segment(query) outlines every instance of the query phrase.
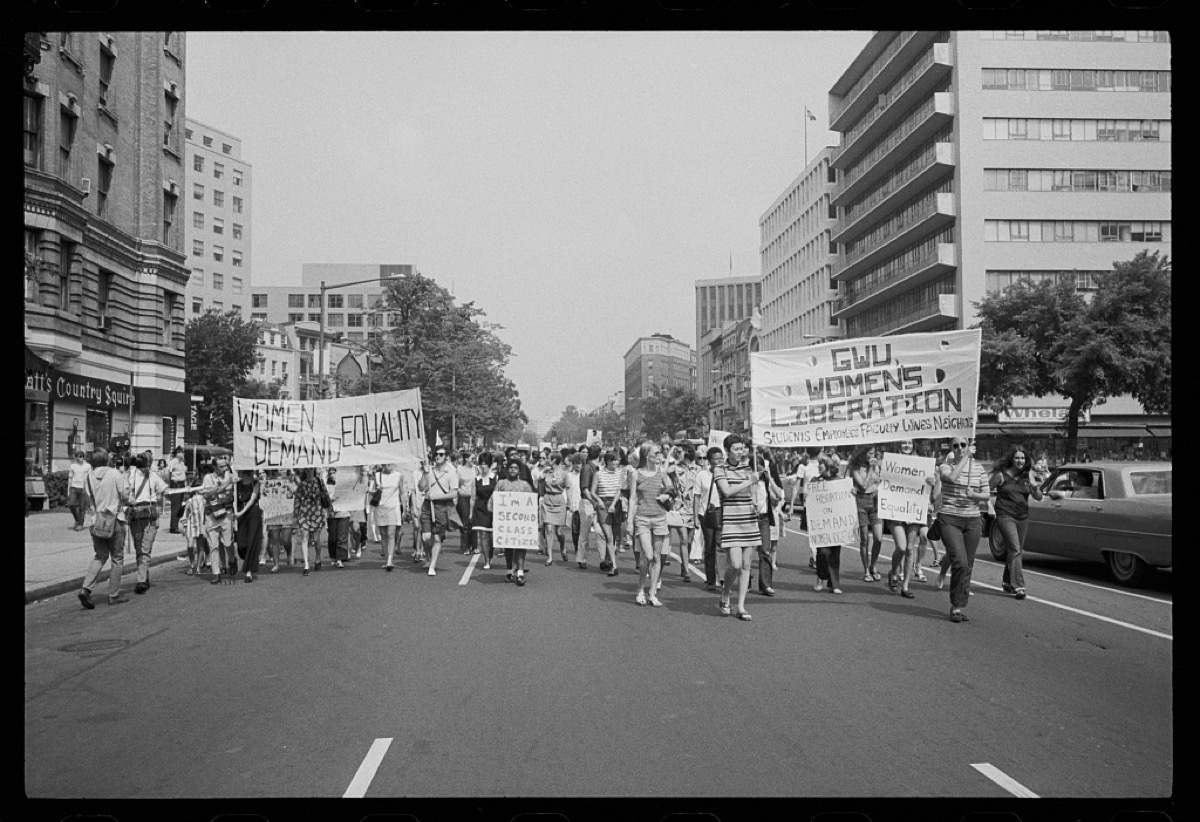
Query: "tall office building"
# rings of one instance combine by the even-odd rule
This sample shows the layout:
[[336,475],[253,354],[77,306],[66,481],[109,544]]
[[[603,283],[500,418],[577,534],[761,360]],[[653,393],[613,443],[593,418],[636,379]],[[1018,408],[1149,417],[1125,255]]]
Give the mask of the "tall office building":
[[[645,399],[669,387],[678,387],[694,393],[697,388],[697,367],[696,352],[687,344],[667,334],[661,333],[639,338],[624,355],[626,416],[628,430],[635,433],[643,426],[642,406]],[[663,432],[646,432],[656,437]]]
[[234,308],[245,317],[249,304],[251,273],[251,212],[252,168],[241,156],[241,139],[188,117],[185,132],[187,178],[184,195],[185,250],[189,253],[190,278],[187,289],[188,317],[193,317],[210,308],[221,310]]
[[1083,290],[1092,287],[1094,274],[1147,248],[1170,252],[1171,54],[1165,31],[1008,31],[881,31],[875,35],[829,92],[830,129],[842,133],[831,162],[839,180],[831,198],[839,217],[832,237],[839,254],[834,277],[843,284],[835,315],[849,337],[969,327],[975,321],[973,303],[1018,279],[1067,279]]
[[189,398],[184,392],[184,295],[188,279],[182,220],[186,46],[181,32],[26,32],[23,97],[24,122],[25,346],[24,432],[27,472],[67,469],[72,451],[108,446],[111,438],[128,434],[134,451],[168,452],[182,438],[189,419]]
[[711,399],[714,383],[713,369],[715,362],[711,354],[713,339],[721,334],[723,329],[750,318],[756,310],[760,310],[763,298],[762,278],[758,276],[730,277],[695,280],[696,322],[697,393],[702,397]]
[[250,295],[251,318],[274,324],[305,321],[319,322],[321,317],[321,283],[332,286],[371,280],[380,280],[341,288],[327,289],[326,333],[340,335],[353,342],[365,343],[369,336],[377,335],[394,324],[393,318],[377,308],[384,293],[387,278],[421,273],[409,264],[311,264],[302,264],[301,284],[293,286],[255,286]]
[[831,316],[837,297],[837,284],[832,277],[837,258],[831,247],[830,236],[836,217],[831,206],[834,176],[830,163],[833,147],[825,147],[782,193],[760,219],[762,282],[762,326],[757,335],[760,350],[771,351],[820,342],[839,335],[838,321]]

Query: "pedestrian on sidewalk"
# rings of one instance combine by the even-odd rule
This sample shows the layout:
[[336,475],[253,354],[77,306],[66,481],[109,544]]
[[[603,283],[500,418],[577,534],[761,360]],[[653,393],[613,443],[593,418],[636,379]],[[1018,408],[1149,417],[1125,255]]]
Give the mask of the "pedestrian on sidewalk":
[[[167,464],[167,479],[168,487],[172,489],[185,488],[187,483],[187,469],[183,446],[176,446],[172,452],[171,458]],[[170,495],[171,513],[169,532],[175,534],[180,533],[179,522],[183,508],[183,494]]]
[[120,592],[126,531],[123,509],[128,502],[128,494],[119,470],[108,465],[108,453],[102,449],[96,449],[90,460],[91,470],[84,483],[95,514],[95,520],[92,526],[92,539],[95,556],[91,562],[78,595],[83,607],[90,610],[95,607],[90,598],[92,590],[105,563],[111,559],[108,594],[109,604],[120,604],[128,601]]
[[246,583],[254,582],[253,574],[258,572],[263,541],[263,518],[259,503],[262,485],[252,470],[238,471],[239,477],[235,487],[235,506],[236,538],[238,554],[243,561]]
[[85,487],[86,480],[91,470],[91,466],[87,462],[82,451],[78,451],[73,455],[69,473],[68,496],[67,506],[74,518],[73,530],[77,532],[84,529],[84,517],[88,502]]
[[167,484],[158,474],[153,472],[150,458],[143,454],[135,457],[134,467],[127,479],[127,492],[131,501],[125,515],[131,532],[136,559],[136,576],[135,593],[143,594],[149,589],[149,572],[151,553],[158,530],[162,496],[167,489]]

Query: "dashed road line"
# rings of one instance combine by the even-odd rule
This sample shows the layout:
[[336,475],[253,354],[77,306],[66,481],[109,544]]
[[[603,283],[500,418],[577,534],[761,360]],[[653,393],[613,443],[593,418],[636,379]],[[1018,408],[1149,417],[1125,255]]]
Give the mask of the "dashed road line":
[[384,756],[392,743],[392,738],[377,738],[373,742],[350,784],[342,798],[363,798]]
[[468,584],[469,579],[474,569],[480,558],[481,554],[472,554],[471,558],[458,584],[460,585],[464,585]]
[[971,764],[971,766],[1013,795],[1020,798],[1040,798],[1036,794],[989,763]]
[[[1026,595],[1026,600],[1040,603],[1080,615],[1092,618],[1168,640],[1173,641],[1172,635],[1145,628],[1098,614],[1036,597]],[[971,586],[985,588],[997,591],[1003,591],[1001,587],[978,582],[971,580]]]
[[673,552],[667,552],[667,557],[685,564],[689,571],[690,571],[700,578],[704,578],[704,572],[698,569],[690,562],[684,562],[680,557],[680,556]]

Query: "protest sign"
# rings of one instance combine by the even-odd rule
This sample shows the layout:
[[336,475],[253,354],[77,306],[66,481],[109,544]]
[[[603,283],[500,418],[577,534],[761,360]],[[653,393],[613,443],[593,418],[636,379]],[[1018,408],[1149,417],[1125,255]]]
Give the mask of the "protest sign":
[[588,429],[587,434],[586,443],[588,447],[595,446],[600,446],[602,443],[602,431],[595,429]]
[[295,481],[292,477],[268,477],[262,481],[260,499],[259,503],[265,524],[270,525],[291,525],[293,521]]
[[751,422],[754,440],[771,447],[854,445],[910,438],[934,438],[975,435],[981,331],[974,329],[846,340],[779,351],[751,353]]
[[883,453],[880,463],[879,508],[878,517],[900,522],[925,524],[931,486],[925,480],[934,474],[935,462],[933,458],[893,453]]
[[729,436],[730,432],[712,429],[709,433],[707,447],[710,448],[715,447],[724,449],[723,443],[725,438]]
[[393,463],[412,471],[426,454],[420,389],[411,389],[328,400],[309,400],[305,401],[234,399],[234,470],[273,469]]
[[538,550],[538,499],[536,493],[515,491],[497,491],[492,494],[493,508],[493,531],[495,547],[501,549]]
[[806,509],[808,524],[808,536],[810,545],[819,547],[858,543],[859,538],[857,508],[853,490],[853,481],[849,479],[813,481],[806,502]]

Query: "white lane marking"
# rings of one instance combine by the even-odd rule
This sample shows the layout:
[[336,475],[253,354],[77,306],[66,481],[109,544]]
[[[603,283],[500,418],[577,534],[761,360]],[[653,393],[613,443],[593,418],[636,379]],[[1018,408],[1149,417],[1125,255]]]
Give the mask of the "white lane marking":
[[[1027,601],[1037,602],[1074,613],[1093,618],[1119,626],[1173,641],[1173,636],[1090,612],[1031,596],[1026,596]],[[971,580],[971,586],[985,588],[997,591],[1003,591],[1001,587],[978,582]]]
[[[705,574],[697,568],[689,562],[685,563],[686,567],[698,577],[703,578]],[[677,561],[683,562],[677,554],[673,552],[667,552],[668,557]]]
[[363,798],[384,756],[392,743],[392,738],[377,738],[373,742],[358,770],[342,798]]
[[971,764],[971,766],[1013,795],[1022,798],[1038,798],[1037,795],[989,763]]
[[[1022,573],[1046,577],[1048,578],[1094,588],[1108,592],[1168,605],[1173,605],[1172,600],[1165,600],[1127,591],[1117,588],[1093,584],[1048,573],[1033,571],[1025,567]],[[977,556],[976,561],[997,565],[1004,564],[991,558]],[[786,529],[788,533],[808,538],[805,532]],[[857,546],[844,545],[843,547],[857,549]],[[884,539],[891,539],[890,534],[885,534]],[[938,566],[925,566],[929,568]]]
[[473,554],[465,571],[458,584],[460,585],[464,585],[468,584],[469,579],[481,555],[482,554]]

